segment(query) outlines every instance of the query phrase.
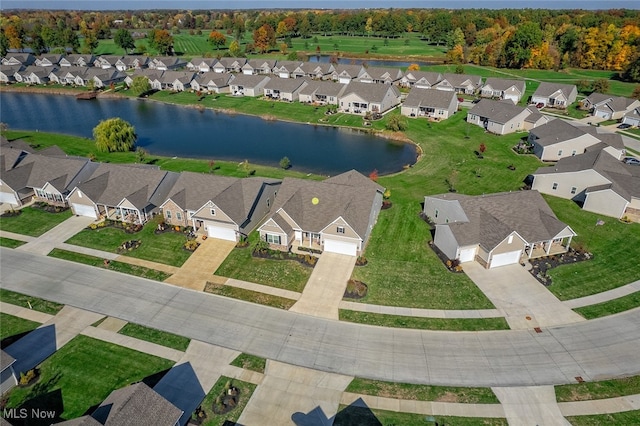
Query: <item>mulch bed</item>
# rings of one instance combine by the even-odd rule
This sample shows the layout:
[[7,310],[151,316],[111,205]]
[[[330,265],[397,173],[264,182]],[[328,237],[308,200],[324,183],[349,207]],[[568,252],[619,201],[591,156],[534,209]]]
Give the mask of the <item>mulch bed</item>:
[[33,203],[32,207],[49,213],[60,213],[70,209],[68,208],[70,207],[62,206],[57,206],[51,205],[43,202]]
[[350,279],[347,284],[343,298],[360,299],[364,298],[367,294],[368,290],[368,286],[364,283],[360,281],[356,280]]
[[240,392],[238,388],[233,386],[228,390],[230,391],[225,391],[225,394],[220,396],[221,398],[220,404],[213,402],[212,409],[215,414],[225,414],[237,407],[239,400]]
[[548,271],[558,266],[589,260],[594,257],[591,253],[579,250],[570,249],[567,253],[543,257],[529,260],[532,265],[533,266],[529,272],[541,283],[546,286],[552,285],[552,278],[548,275]]
[[459,262],[450,259],[432,242],[434,241],[429,241],[428,245],[435,253],[442,262],[445,267],[451,272],[456,273],[464,273],[461,267],[459,269]]
[[383,201],[381,208],[381,210],[383,210],[390,209],[392,206],[393,205],[392,202],[388,201]]
[[124,253],[132,251],[140,247],[142,241],[138,240],[128,240],[130,241],[126,241],[117,249],[118,253]]
[[23,211],[19,210],[7,210],[9,211],[5,211],[0,217],[6,218],[11,217],[16,217],[21,215]]

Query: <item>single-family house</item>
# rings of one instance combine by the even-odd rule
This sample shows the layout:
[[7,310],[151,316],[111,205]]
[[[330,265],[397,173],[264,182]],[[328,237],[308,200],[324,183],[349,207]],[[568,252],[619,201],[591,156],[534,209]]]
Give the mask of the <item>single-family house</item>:
[[242,66],[247,63],[247,58],[241,58],[223,57],[218,60],[218,62],[212,67],[214,72],[221,73],[238,73],[242,72]]
[[369,67],[365,68],[357,80],[361,82],[367,83],[390,84],[394,84],[400,81],[403,76],[403,72],[399,68],[379,67]]
[[628,124],[633,127],[640,127],[640,106],[639,108],[635,108],[624,115],[622,119],[622,123],[627,124]]
[[213,71],[199,74],[191,81],[191,89],[198,91],[212,93],[230,93],[230,82],[235,78],[234,74],[228,73],[217,73]]
[[310,80],[307,85],[300,90],[299,95],[299,101],[303,103],[313,103],[323,105],[338,105],[339,99],[347,88],[347,85],[329,80]]
[[362,253],[377,219],[381,207],[384,188],[357,172],[353,170],[319,182],[292,178],[285,178],[276,196],[276,200],[266,221],[258,228],[261,240],[266,241],[272,248],[287,251],[301,247],[354,256]]
[[329,63],[305,62],[295,69],[293,73],[293,77],[296,78],[307,77],[316,80],[325,80],[330,78],[331,74],[335,69],[333,64]]
[[441,120],[447,119],[457,111],[458,107],[458,100],[456,94],[453,92],[429,89],[412,88],[401,107],[401,114],[408,117],[426,117]]
[[523,131],[525,128],[524,120],[532,113],[528,108],[515,105],[510,101],[496,101],[488,99],[482,99],[469,110],[467,114],[467,122],[482,127],[489,132],[500,135]]
[[304,79],[299,79],[289,78],[285,79],[279,78],[273,78],[264,85],[264,96],[270,99],[279,100],[283,100],[291,102],[299,100],[299,92],[309,83]]
[[352,81],[347,86],[339,99],[339,109],[344,112],[362,115],[370,113],[383,113],[395,107],[400,104],[401,95],[399,90],[396,86],[364,83]]
[[28,84],[36,84],[43,85],[49,83],[49,74],[56,68],[48,67],[40,67],[32,65],[22,70],[15,73],[14,77],[16,81]]
[[0,350],[0,395],[3,395],[17,385],[18,385],[18,381],[16,373],[14,370],[13,365],[17,360],[3,350]]
[[407,70],[404,75],[401,79],[399,84],[403,87],[413,88],[413,87],[426,89],[430,88],[443,79],[442,74],[437,72],[420,71],[412,70]]
[[29,66],[35,64],[36,57],[31,53],[20,53],[8,52],[4,58],[2,58],[1,63],[3,65],[18,65]]
[[247,75],[262,74],[271,74],[273,69],[276,65],[276,61],[267,59],[250,59],[241,67],[242,73]]
[[34,65],[42,67],[49,67],[58,66],[63,56],[62,54],[42,54],[36,58]]
[[124,57],[121,55],[103,55],[96,58],[93,64],[94,67],[99,68],[106,69],[111,68],[115,68],[116,63]]
[[63,67],[77,66],[86,67],[93,66],[96,59],[93,54],[70,54],[65,56],[60,60],[59,65]]
[[186,66],[187,62],[179,57],[175,56],[166,56],[164,57],[156,57],[151,59],[148,64],[148,67],[154,69],[164,71],[171,70],[175,70]]
[[213,72],[213,66],[219,61],[215,58],[194,58],[186,64],[186,68],[191,71],[194,71],[202,73]]
[[167,90],[171,90],[177,92],[186,90],[190,88],[190,84],[197,74],[196,72],[192,71],[165,71],[160,78],[162,82],[162,89]]
[[[135,78],[141,76],[146,77],[149,81],[153,88],[152,81],[156,80],[159,81],[163,73],[163,71],[156,70],[147,68],[141,69],[135,69],[133,73],[129,74],[125,77],[124,82],[128,87],[131,87]],[[156,89],[160,91],[160,88]]]
[[440,81],[432,87],[439,90],[452,91],[462,94],[467,94],[472,95],[478,92],[482,85],[482,78],[476,75],[456,74],[445,73]]
[[530,130],[537,127],[546,124],[552,119],[547,115],[540,113],[537,109],[533,108],[529,108],[531,113],[525,118],[524,123],[524,130]]
[[581,100],[582,108],[590,111],[593,116],[601,118],[605,120],[618,120],[623,118],[628,113],[640,107],[640,100],[624,97],[607,95],[594,92],[582,101]]
[[65,66],[56,71],[52,72],[49,77],[51,81],[64,85],[84,85],[84,77],[88,68],[84,67],[73,66],[69,67]]
[[85,86],[89,80],[92,79],[96,88],[102,88],[110,86],[112,83],[115,84],[123,82],[127,74],[114,68],[112,69],[103,69],[94,67],[92,68],[88,68],[82,76],[83,81]]
[[526,82],[523,80],[517,80],[498,78],[487,78],[480,91],[480,96],[488,98],[496,98],[500,100],[505,99],[511,100],[515,104],[519,103],[526,90]]
[[282,61],[278,61],[272,69],[272,73],[280,78],[293,78],[293,74],[296,69],[300,67],[304,63],[301,61],[293,61],[286,60]]
[[595,127],[587,126],[582,126],[583,130],[587,133],[591,134],[599,140],[599,144],[592,145],[585,148],[585,152],[597,150],[604,150],[618,160],[623,160],[623,159],[627,153],[622,134],[613,133],[603,129],[601,130]]
[[16,81],[15,75],[21,71],[23,71],[25,67],[19,63],[14,65],[0,65],[0,82],[5,84],[12,83]]
[[210,237],[234,241],[238,241],[240,237],[245,236],[252,232],[269,211],[275,200],[275,196],[280,186],[280,181],[274,179],[251,177],[243,179],[188,172],[182,172],[176,181],[164,203],[160,206],[166,223],[173,225],[186,226],[191,226],[196,230]]
[[456,259],[462,263],[476,261],[488,268],[492,268],[519,263],[523,260],[568,252],[572,238],[577,235],[569,226],[559,220],[538,191],[532,190],[472,196],[450,193],[425,197],[424,213],[435,225],[434,245],[451,260]]
[[361,76],[365,69],[362,65],[336,64],[331,75],[331,79],[338,82],[343,84],[347,84]]
[[167,199],[168,193],[173,186],[179,175],[178,173],[162,171],[155,167],[144,165],[136,165],[101,163],[88,179],[78,184],[68,195],[68,202],[75,215],[91,217],[96,219],[101,217],[124,222],[143,224],[157,211],[159,206]]
[[235,78],[229,84],[231,94],[235,96],[246,96],[257,97],[264,94],[264,86],[272,79],[268,76],[264,75],[253,75],[237,74]]
[[604,150],[594,150],[578,155],[561,159],[553,166],[539,168],[533,175],[532,189],[548,194],[575,201],[581,205],[584,210],[617,218],[626,217],[633,221],[640,222],[640,167],[625,164],[614,157]]
[[571,104],[576,101],[577,93],[577,87],[573,85],[556,83],[542,82],[533,94],[531,100],[531,104],[541,104],[546,107],[565,109]]
[[143,69],[147,67],[150,61],[149,57],[141,55],[126,55],[117,61],[114,67],[120,71]]

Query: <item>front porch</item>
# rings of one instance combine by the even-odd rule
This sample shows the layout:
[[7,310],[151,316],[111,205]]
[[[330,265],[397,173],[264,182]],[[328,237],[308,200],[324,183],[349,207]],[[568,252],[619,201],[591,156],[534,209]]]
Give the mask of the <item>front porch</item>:
[[136,224],[144,224],[147,220],[147,216],[143,214],[138,210],[121,207],[112,207],[104,205],[99,205],[98,208],[101,217],[115,221],[119,221]]
[[526,259],[530,259],[561,254],[567,252],[569,249],[571,241],[571,237],[555,240],[535,243],[531,246],[527,246],[522,256]]

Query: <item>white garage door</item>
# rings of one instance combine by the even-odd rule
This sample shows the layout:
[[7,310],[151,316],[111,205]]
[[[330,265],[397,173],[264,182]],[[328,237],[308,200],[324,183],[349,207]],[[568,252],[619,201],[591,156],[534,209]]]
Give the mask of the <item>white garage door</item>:
[[324,251],[342,254],[356,256],[357,252],[357,243],[353,243],[341,241],[331,240],[324,240]]
[[208,225],[207,230],[209,237],[221,239],[231,241],[236,241],[236,235],[235,230],[228,228],[221,227],[210,225]]
[[468,248],[466,249],[462,249],[460,252],[459,258],[460,262],[466,262],[473,261],[475,257],[476,248]]
[[521,256],[521,250],[517,251],[509,252],[492,256],[492,259],[490,264],[490,268],[492,268],[506,265],[518,263]]
[[14,205],[18,205],[19,204],[16,199],[15,195],[11,193],[0,192],[0,203],[6,203]]
[[596,116],[601,118],[608,119],[610,118],[610,116],[609,112],[601,110],[597,110],[596,112]]
[[74,213],[77,215],[82,216],[90,217],[92,218],[97,219],[97,216],[94,208],[91,206],[84,205],[73,203],[72,205]]

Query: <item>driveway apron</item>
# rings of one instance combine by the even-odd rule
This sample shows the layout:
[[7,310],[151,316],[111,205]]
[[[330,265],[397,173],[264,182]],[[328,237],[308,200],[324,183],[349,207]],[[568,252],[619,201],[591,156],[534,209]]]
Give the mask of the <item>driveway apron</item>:
[[314,316],[338,320],[338,307],[343,297],[347,282],[351,275],[355,265],[356,257],[333,253],[324,252],[320,257],[305,287],[299,300],[291,307],[290,311],[302,313]]
[[548,327],[585,321],[586,320],[560,301],[520,265],[509,265],[490,269],[486,269],[476,262],[464,263],[464,271],[479,288],[504,315],[511,329],[531,329],[537,327]]
[[493,387],[492,389],[500,401],[504,409],[506,418],[510,426],[515,426],[519,425],[526,426],[534,425],[557,426],[570,426],[570,423],[564,418],[556,401],[555,391],[553,386],[538,386],[534,387]]

